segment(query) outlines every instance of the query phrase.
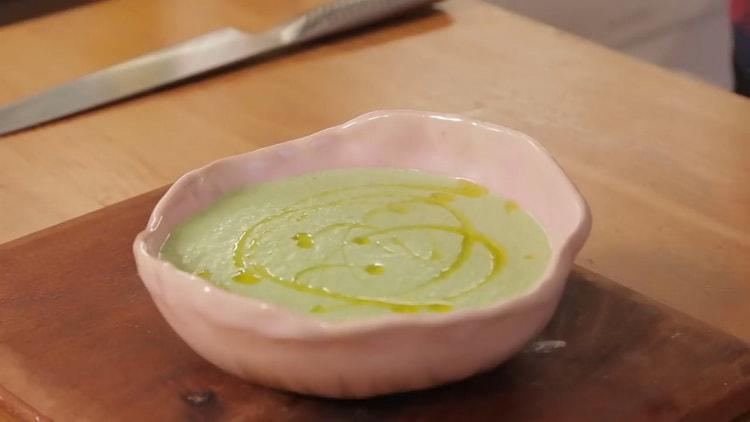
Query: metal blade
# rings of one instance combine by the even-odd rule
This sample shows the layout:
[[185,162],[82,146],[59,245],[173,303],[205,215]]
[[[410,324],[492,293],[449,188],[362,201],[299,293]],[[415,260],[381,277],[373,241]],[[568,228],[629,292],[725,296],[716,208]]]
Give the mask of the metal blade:
[[0,135],[6,134],[119,100],[238,62],[283,46],[283,43],[273,31],[256,37],[233,28],[223,28],[165,49],[159,50],[113,66],[33,96],[0,108]]

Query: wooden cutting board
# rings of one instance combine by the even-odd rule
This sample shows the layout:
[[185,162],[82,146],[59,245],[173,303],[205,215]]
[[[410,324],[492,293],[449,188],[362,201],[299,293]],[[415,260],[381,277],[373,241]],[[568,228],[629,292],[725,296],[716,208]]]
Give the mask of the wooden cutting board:
[[324,400],[267,389],[224,374],[195,354],[175,335],[160,316],[136,274],[130,248],[133,236],[145,226],[148,214],[163,190],[152,192],[0,246],[0,408],[20,419],[51,417],[56,420],[323,420],[327,421],[420,420],[572,420],[729,420],[750,415],[750,349],[739,340],[658,304],[585,270],[575,269],[558,312],[543,334],[513,359],[491,371],[461,382],[426,391],[388,396],[367,400]]

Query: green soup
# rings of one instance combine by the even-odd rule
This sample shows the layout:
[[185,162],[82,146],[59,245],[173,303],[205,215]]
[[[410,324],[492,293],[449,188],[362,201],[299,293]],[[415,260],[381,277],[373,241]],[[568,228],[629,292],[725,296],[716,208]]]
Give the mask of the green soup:
[[194,273],[224,289],[328,320],[359,319],[393,313],[420,313],[449,312],[457,309],[485,307],[530,289],[545,271],[550,255],[550,248],[543,229],[531,216],[513,202],[488,193],[486,189],[469,181],[408,170],[374,168],[332,170],[247,186],[226,195],[174,229],[161,249],[161,257],[185,271]]

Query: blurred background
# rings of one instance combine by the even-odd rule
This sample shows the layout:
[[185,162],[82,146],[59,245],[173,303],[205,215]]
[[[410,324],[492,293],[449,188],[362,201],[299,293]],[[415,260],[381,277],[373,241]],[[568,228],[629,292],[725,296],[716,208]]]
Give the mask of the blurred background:
[[[731,89],[733,82],[731,70],[731,31],[728,13],[728,0],[634,0],[617,2],[596,0],[485,0],[491,3],[601,44],[660,66],[683,72],[725,89]],[[97,0],[0,0],[0,25],[6,24]]]
[[732,89],[731,59],[731,32],[727,0],[636,0],[624,1],[576,0],[487,0],[494,4],[535,19],[657,65],[686,73],[725,89]]

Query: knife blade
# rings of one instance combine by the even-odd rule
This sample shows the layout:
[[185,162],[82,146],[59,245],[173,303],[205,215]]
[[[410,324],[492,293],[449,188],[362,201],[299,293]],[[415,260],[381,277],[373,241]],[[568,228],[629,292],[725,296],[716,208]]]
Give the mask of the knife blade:
[[277,50],[283,49],[378,21],[435,2],[435,0],[339,0],[312,10],[290,21],[258,35],[227,27],[104,69],[0,108],[0,136],[18,131],[140,94]]

